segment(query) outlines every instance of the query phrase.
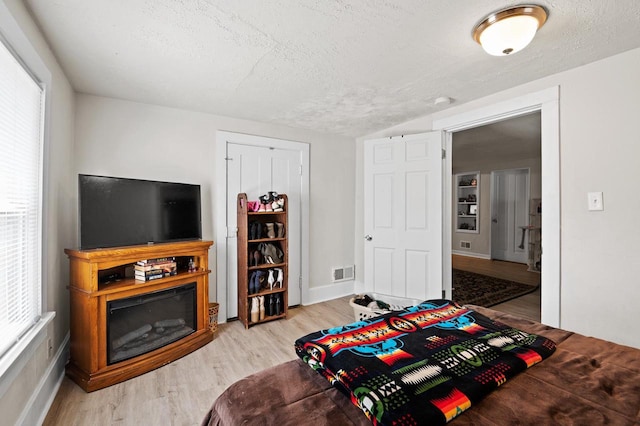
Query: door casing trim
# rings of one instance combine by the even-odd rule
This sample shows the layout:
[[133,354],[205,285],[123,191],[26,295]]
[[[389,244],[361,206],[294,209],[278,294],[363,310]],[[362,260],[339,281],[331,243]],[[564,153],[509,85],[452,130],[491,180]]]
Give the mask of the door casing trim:
[[[550,88],[462,113],[445,116],[446,110],[442,112],[441,118],[434,118],[433,129],[445,131],[446,152],[452,152],[452,133],[516,117],[537,111],[541,111],[541,126],[542,198],[544,205],[542,212],[542,227],[544,231],[543,244],[541,283],[541,322],[551,326],[561,328],[561,252],[560,215],[561,211],[560,196],[560,170],[559,85]],[[451,155],[446,155],[444,168],[445,172],[443,242],[443,253],[451,253],[451,224],[452,188],[451,176],[452,170]],[[451,256],[443,256],[443,279],[451,283]]]

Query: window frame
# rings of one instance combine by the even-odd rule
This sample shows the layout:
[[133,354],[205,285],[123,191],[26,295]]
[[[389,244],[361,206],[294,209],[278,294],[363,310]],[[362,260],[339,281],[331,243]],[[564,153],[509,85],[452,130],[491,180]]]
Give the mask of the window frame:
[[[27,363],[36,357],[36,352],[47,336],[48,326],[55,316],[55,312],[48,312],[48,299],[47,295],[48,281],[48,251],[45,237],[48,233],[47,219],[48,215],[48,177],[51,101],[52,75],[50,71],[35,49],[33,45],[13,16],[12,11],[0,0],[0,40],[9,50],[32,78],[43,88],[43,100],[41,150],[39,170],[40,176],[40,217],[38,226],[39,230],[40,272],[40,295],[41,313],[39,321],[26,332],[17,343],[0,358],[0,398],[7,391]],[[49,362],[51,357],[46,357]]]

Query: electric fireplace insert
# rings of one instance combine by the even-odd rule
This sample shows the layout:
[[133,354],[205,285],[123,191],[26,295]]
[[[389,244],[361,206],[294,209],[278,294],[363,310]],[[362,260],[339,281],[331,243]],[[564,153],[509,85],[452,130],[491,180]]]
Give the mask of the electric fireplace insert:
[[107,302],[107,364],[111,365],[155,350],[178,340],[196,331],[196,283],[190,283],[182,286]]

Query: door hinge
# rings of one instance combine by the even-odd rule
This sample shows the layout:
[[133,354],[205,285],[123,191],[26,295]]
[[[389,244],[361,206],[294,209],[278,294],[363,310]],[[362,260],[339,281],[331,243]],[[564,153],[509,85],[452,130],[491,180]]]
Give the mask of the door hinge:
[[446,150],[444,149],[442,149],[442,159],[445,159],[446,157]]
[[442,290],[442,299],[445,299],[446,297],[446,291],[444,290]]
[[299,165],[299,175],[302,176],[303,174],[303,166],[301,165]]
[[302,289],[302,276],[299,276],[299,288]]

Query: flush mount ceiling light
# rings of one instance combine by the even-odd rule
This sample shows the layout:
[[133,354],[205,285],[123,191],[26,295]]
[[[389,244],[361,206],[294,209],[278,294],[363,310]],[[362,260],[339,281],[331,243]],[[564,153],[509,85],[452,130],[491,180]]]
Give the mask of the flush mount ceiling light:
[[488,54],[496,56],[505,56],[518,52],[527,46],[533,39],[537,31],[546,22],[547,16],[545,9],[540,6],[534,5],[521,5],[498,11],[488,16],[479,24],[475,28],[473,32],[473,37],[483,48]]

